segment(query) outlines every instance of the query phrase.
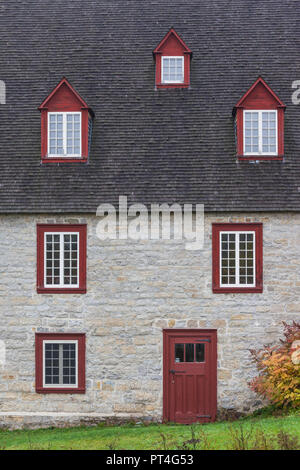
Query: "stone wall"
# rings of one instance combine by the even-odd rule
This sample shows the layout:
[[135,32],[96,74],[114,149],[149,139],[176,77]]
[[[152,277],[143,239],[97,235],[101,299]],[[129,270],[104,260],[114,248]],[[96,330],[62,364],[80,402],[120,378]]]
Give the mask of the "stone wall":
[[[100,241],[96,236],[97,216],[66,216],[1,215],[0,234],[0,340],[4,341],[6,349],[6,362],[0,366],[0,424],[15,427],[91,422],[107,418],[160,420],[162,415],[162,328],[218,328],[218,407],[248,411],[261,403],[249,389],[247,383],[255,373],[248,350],[279,339],[282,331],[281,320],[290,321],[300,317],[300,255],[300,214],[285,213],[277,214],[244,215],[208,214],[205,219],[205,245],[203,251],[187,251],[183,242],[165,241]],[[211,286],[211,222],[263,222],[264,278],[264,292],[260,294],[213,294]],[[36,225],[42,223],[88,223],[87,294],[36,294]],[[84,395],[35,394],[35,332],[87,332],[87,391]]]

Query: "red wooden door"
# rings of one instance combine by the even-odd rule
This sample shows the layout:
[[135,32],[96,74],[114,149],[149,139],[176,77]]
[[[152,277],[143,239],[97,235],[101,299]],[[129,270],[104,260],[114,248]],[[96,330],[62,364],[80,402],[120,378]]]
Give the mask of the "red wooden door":
[[214,421],[216,416],[217,402],[217,334],[216,330],[203,330],[189,329],[175,330],[164,330],[164,419],[168,421],[181,423],[204,422]]

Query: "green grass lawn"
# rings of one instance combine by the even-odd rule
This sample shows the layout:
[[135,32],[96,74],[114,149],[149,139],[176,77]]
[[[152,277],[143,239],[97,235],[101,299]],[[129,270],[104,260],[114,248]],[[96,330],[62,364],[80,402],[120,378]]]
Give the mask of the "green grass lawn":
[[[298,437],[298,448],[300,441],[300,411],[286,416],[277,417],[271,416],[252,416],[240,419],[231,423],[225,422],[219,422],[202,425],[197,424],[192,426],[169,424],[163,425],[155,424],[147,425],[131,424],[119,426],[110,426],[102,425],[87,427],[80,427],[63,429],[53,428],[38,430],[0,431],[0,448],[5,450],[20,449],[31,449],[60,450],[67,449],[101,450],[105,449],[120,450],[145,450],[180,449],[184,448],[192,449],[195,443],[197,449],[232,449],[241,444],[236,443],[244,438],[247,442],[247,448],[253,448],[255,439],[263,434],[273,448],[281,448],[277,441],[277,436],[280,431],[288,432],[290,436]],[[187,443],[193,438],[198,440]]]

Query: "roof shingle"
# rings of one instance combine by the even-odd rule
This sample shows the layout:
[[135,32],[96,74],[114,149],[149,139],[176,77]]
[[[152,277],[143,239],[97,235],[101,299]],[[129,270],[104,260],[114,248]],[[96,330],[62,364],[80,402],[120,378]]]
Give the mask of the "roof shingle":
[[[275,0],[243,0],[181,1],[99,0],[73,1],[47,0],[40,2],[5,0],[0,5],[0,79],[5,81],[7,90],[6,105],[0,105],[0,212],[95,212],[98,205],[104,202],[117,204],[119,195],[128,195],[128,203],[204,203],[207,211],[229,211],[300,210],[300,107],[292,104],[292,81],[299,79],[300,39],[298,21],[300,10],[300,2]],[[95,112],[91,151],[88,163],[41,164],[40,141],[40,113],[36,109],[64,75]],[[283,162],[237,163],[232,108],[260,74],[287,107],[285,117],[285,157]],[[155,90],[153,50],[172,25],[193,52],[190,89]]]

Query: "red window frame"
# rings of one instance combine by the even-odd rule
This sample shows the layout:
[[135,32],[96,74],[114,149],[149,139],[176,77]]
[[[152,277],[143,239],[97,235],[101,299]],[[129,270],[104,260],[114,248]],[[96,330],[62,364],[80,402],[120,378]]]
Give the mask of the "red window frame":
[[[235,116],[236,128],[236,133],[237,155],[238,160],[250,160],[254,161],[265,160],[283,160],[284,154],[284,114],[286,106],[273,91],[263,79],[262,77],[258,77],[254,84],[247,91],[235,106],[233,112]],[[262,154],[254,155],[244,155],[244,111],[277,111],[277,154],[275,155]]]
[[[39,393],[85,393],[86,388],[85,379],[85,367],[86,369],[85,361],[86,339],[85,333],[35,333],[35,356],[36,392]],[[43,386],[43,340],[78,340],[78,357],[77,368],[78,382],[77,387],[71,388],[73,387],[63,388],[65,387],[49,388]]]
[[[214,293],[263,293],[263,223],[214,223],[212,226],[212,289]],[[220,232],[223,231],[227,232],[234,231],[250,231],[255,232],[255,287],[225,287],[220,285]]]
[[[37,293],[50,293],[54,294],[61,293],[73,293],[82,294],[86,293],[86,269],[87,247],[87,224],[37,224]],[[45,264],[44,257],[45,244],[44,237],[45,232],[51,232],[56,233],[64,232],[79,233],[79,287],[58,287],[50,288],[45,286],[44,277],[44,268]]]

